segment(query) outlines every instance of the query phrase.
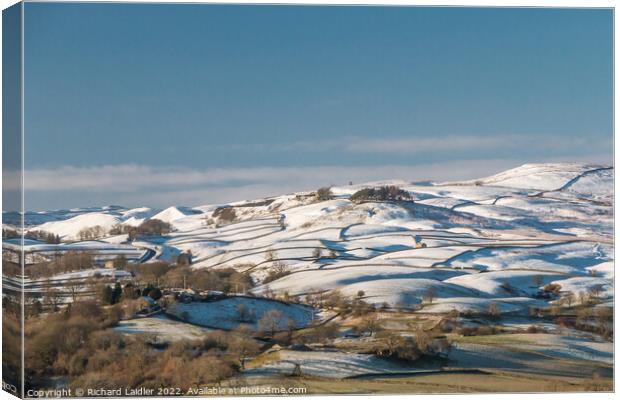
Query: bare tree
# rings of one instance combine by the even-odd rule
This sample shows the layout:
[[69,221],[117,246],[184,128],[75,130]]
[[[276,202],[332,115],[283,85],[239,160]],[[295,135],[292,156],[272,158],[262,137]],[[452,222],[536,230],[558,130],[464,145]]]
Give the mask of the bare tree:
[[312,254],[312,258],[318,260],[322,257],[322,252],[321,248],[318,248],[318,247],[314,249]]
[[106,232],[105,228],[101,226],[98,225],[96,226],[84,228],[78,232],[78,237],[79,235],[80,240],[90,240],[99,238],[105,236]]
[[587,307],[583,307],[578,311],[577,316],[577,323],[583,325],[587,325],[589,320],[592,316],[592,309]]
[[589,304],[589,297],[587,293],[583,291],[580,291],[578,294],[579,301],[581,305],[586,305],[588,302]]
[[564,295],[563,299],[569,308],[571,307],[575,300],[575,296],[573,292],[569,292]]
[[608,339],[613,337],[613,307],[601,307],[596,309],[594,315],[598,325],[598,329],[602,336]]
[[324,304],[329,310],[336,308],[340,306],[344,300],[344,298],[340,291],[336,290],[332,290],[332,291],[328,293],[324,300]]
[[51,286],[48,280],[45,288],[43,293],[44,299],[44,303],[48,306],[54,311],[58,310],[58,306],[60,303],[61,297],[59,291]]
[[432,303],[436,296],[436,292],[434,288],[432,287],[430,287],[426,290],[424,298],[429,304],[433,304]]
[[600,296],[603,290],[603,289],[602,285],[598,284],[589,288],[588,293],[589,294],[591,299],[598,299]]
[[453,308],[448,314],[447,321],[449,322],[450,326],[450,327],[453,332],[458,330],[460,313],[459,312],[456,308]]
[[402,337],[392,331],[385,330],[387,331],[378,332],[376,336],[377,341],[381,343],[380,347],[376,349],[377,353],[384,356],[391,356],[395,353],[402,342]]
[[295,321],[291,318],[289,317],[287,320],[287,342],[291,343],[289,342],[292,340],[294,331],[295,331],[296,326]]
[[73,302],[76,302],[82,288],[82,284],[79,281],[75,280],[70,280],[66,285],[66,287],[69,291],[71,295]]
[[316,195],[317,200],[322,201],[324,201],[329,200],[333,198],[333,194],[330,187],[322,187],[317,190]]
[[380,328],[380,324],[377,316],[376,313],[372,313],[367,315],[361,320],[360,327],[363,331],[369,333],[367,334],[371,336]]
[[277,256],[277,254],[275,250],[273,249],[269,249],[266,253],[266,260],[268,261],[272,261],[276,260]]
[[488,311],[488,315],[493,319],[499,319],[500,315],[501,317],[501,312],[499,307],[497,303],[496,302],[492,302],[489,304]]
[[414,332],[415,337],[416,341],[416,345],[420,353],[427,353],[432,344],[433,338],[421,328],[417,328]]
[[301,365],[299,362],[294,362],[294,368],[291,374],[293,376],[298,377],[302,376]]
[[237,310],[238,320],[241,322],[249,322],[250,320],[250,311],[246,305],[242,303],[241,303],[237,305]]
[[245,363],[248,358],[257,355],[260,351],[260,347],[255,340],[249,337],[244,334],[237,334],[231,341],[229,345],[228,350],[230,354],[234,355],[239,363],[240,369],[243,370],[245,369]]
[[269,336],[273,337],[280,327],[283,317],[283,312],[276,310],[270,310],[265,313],[260,320],[258,324],[259,329],[269,334]]
[[284,263],[279,261],[274,261],[267,276],[263,280],[263,284],[269,283],[281,278],[285,276],[290,274],[291,272],[290,268]]

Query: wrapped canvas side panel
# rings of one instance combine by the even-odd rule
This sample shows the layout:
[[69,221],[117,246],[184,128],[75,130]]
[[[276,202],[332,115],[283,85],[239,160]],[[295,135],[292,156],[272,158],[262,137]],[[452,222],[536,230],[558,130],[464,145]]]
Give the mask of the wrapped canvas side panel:
[[2,362],[3,390],[20,397],[24,397],[24,336],[24,301],[23,282],[24,276],[23,265],[23,221],[23,148],[22,65],[22,2],[3,10],[3,77],[2,94],[3,98],[2,139],[3,173],[2,190],[3,218],[2,301],[3,322]]

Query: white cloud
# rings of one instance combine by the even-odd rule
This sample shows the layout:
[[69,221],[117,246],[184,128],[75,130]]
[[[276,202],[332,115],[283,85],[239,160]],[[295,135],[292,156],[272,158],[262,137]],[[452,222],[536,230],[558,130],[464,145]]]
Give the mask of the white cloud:
[[179,167],[156,167],[129,164],[92,167],[81,167],[65,166],[54,169],[39,169],[27,170],[24,176],[26,191],[77,191],[81,190],[97,192],[122,192],[147,188],[166,190],[166,188],[184,188],[200,186],[210,187],[234,187],[267,184],[289,185],[310,184],[341,184],[352,180],[357,182],[384,179],[447,179],[475,177],[475,172],[487,172],[495,170],[494,166],[514,165],[514,162],[506,162],[501,160],[483,161],[458,161],[411,166],[386,165],[382,166],[331,166],[285,167],[221,168],[198,169]]
[[[115,204],[130,206],[143,206],[166,207],[172,205],[200,205],[258,198],[314,189],[326,185],[345,185],[350,181],[361,183],[382,180],[393,180],[418,181],[422,180],[449,181],[480,178],[529,162],[554,162],[565,161],[607,163],[611,162],[607,154],[568,159],[552,158],[541,160],[526,159],[454,160],[416,165],[269,167],[235,168],[212,168],[202,169],[183,167],[157,167],[131,164],[84,167],[65,166],[51,169],[47,168],[27,170],[24,175],[27,209],[46,209]],[[4,190],[16,189],[11,185],[18,185],[17,181],[10,178],[10,172],[4,171]]]
[[[477,161],[457,161],[411,166],[386,165],[382,166],[328,166],[280,168],[276,167],[198,169],[177,167],[153,167],[141,165],[114,165],[94,167],[80,167],[66,166],[54,169],[32,169],[25,172],[26,199],[30,209],[46,209],[93,205],[118,204],[130,206],[145,205],[160,207],[176,204],[198,205],[256,198],[313,189],[330,184],[342,185],[352,181],[356,183],[388,179],[419,180],[445,180],[477,178],[520,164],[513,160],[481,160]],[[53,199],[53,204],[47,204]]]
[[535,152],[547,152],[555,154],[559,152],[577,152],[582,154],[585,148],[593,152],[601,151],[609,147],[611,140],[604,140],[598,136],[594,139],[588,135],[568,135],[561,138],[532,134],[503,134],[499,135],[426,135],[415,137],[380,135],[376,137],[358,136],[343,136],[333,139],[310,141],[301,141],[269,143],[243,143],[219,145],[211,148],[219,151],[280,152],[341,152],[355,154],[399,155],[416,155],[433,153],[452,154],[456,157],[461,157],[463,153],[479,152],[483,153],[498,150],[513,150],[525,155]]
[[441,137],[407,138],[391,138],[387,140],[383,138],[375,139],[349,140],[344,146],[344,150],[349,152],[368,153],[407,154],[419,154],[438,151],[447,152],[478,150],[486,150],[505,146],[510,143],[505,137],[467,136],[443,136]]

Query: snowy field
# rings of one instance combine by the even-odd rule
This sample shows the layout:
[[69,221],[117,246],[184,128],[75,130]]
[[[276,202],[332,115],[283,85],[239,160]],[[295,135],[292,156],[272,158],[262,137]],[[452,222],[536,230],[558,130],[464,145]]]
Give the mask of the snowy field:
[[159,316],[132,319],[120,321],[117,327],[113,328],[118,332],[125,334],[130,334],[145,335],[157,342],[166,343],[182,340],[201,340],[211,330],[171,319],[164,316],[158,315]]
[[328,377],[340,379],[359,375],[385,373],[398,373],[411,372],[410,368],[398,363],[391,362],[372,355],[351,353],[336,350],[330,351],[302,351],[280,350],[273,353],[277,359],[247,370],[246,374],[250,376],[255,375],[267,376],[272,375],[291,375],[297,363],[300,367],[301,373],[305,375],[321,377]]
[[464,338],[453,346],[450,352],[450,358],[449,367],[458,368],[472,368],[493,369],[498,368],[508,371],[524,371],[544,375],[571,376],[590,377],[594,372],[607,377],[613,374],[613,343],[608,341],[602,341],[584,335],[580,337],[566,336],[554,334],[511,334],[485,337]]
[[[222,300],[209,302],[175,303],[168,307],[167,313],[187,322],[205,327],[230,330],[238,327],[243,324],[254,330],[261,329],[260,321],[267,312],[274,311],[279,313],[276,319],[277,330],[286,330],[290,321],[295,328],[299,328],[309,325],[313,319],[313,310],[306,306],[284,303],[272,300],[246,297],[230,297]],[[240,307],[244,307],[248,313],[247,315],[240,313]]]

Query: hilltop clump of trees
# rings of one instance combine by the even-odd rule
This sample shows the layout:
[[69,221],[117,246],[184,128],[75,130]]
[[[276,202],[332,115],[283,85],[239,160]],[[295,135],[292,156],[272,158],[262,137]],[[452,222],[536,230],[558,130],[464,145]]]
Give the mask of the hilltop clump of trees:
[[205,218],[205,222],[207,226],[217,227],[237,221],[238,216],[236,212],[235,207],[229,206],[223,206],[215,209],[211,215]]
[[378,188],[364,188],[354,193],[350,198],[351,201],[358,203],[368,201],[396,201],[411,200],[411,195],[406,191],[396,186],[391,185],[389,186],[382,186]]
[[334,197],[333,193],[330,187],[320,187],[316,192],[315,196],[318,201],[325,201],[333,199]]
[[129,239],[133,240],[140,235],[151,236],[159,236],[168,234],[172,231],[172,227],[169,223],[156,219],[149,219],[136,226],[118,225],[112,228],[109,234],[113,235],[128,234]]
[[215,210],[214,211],[212,215],[213,218],[217,218],[222,222],[233,222],[235,221],[237,217],[236,212],[234,208],[229,206],[224,206],[226,207],[219,207]]

